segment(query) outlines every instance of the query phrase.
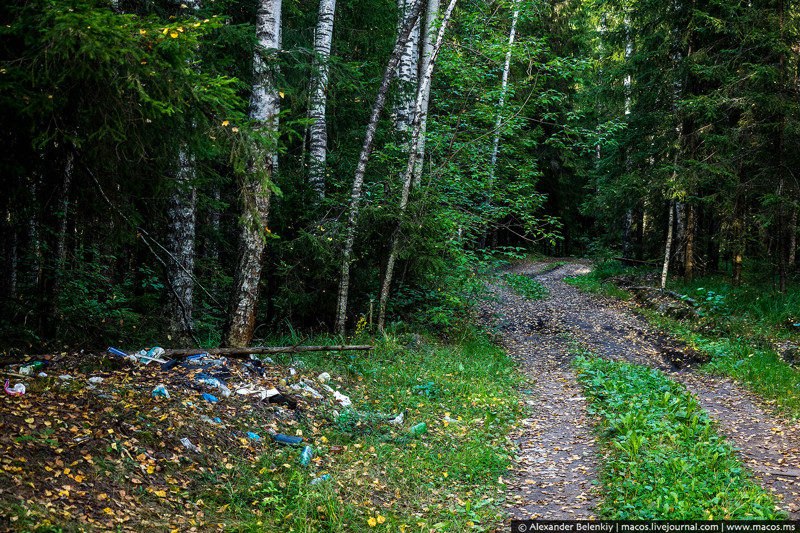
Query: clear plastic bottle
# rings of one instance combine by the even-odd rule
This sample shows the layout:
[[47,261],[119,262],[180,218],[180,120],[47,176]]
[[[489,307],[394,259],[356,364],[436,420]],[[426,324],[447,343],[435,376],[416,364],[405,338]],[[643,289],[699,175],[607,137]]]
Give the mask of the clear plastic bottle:
[[304,466],[308,466],[313,456],[313,451],[311,446],[305,446],[303,449],[299,459],[300,464]]

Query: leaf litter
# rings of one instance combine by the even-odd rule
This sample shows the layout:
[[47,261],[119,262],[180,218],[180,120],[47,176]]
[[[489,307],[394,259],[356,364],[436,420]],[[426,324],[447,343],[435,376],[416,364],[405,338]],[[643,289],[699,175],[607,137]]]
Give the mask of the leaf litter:
[[[301,418],[314,419],[317,411],[340,407],[332,397],[323,402],[306,391],[311,380],[303,380],[299,391],[286,387],[287,368],[267,364],[257,370],[250,364],[225,364],[221,372],[230,384],[239,383],[241,392],[223,396],[224,389],[208,378],[208,365],[179,365],[165,372],[160,365],[144,365],[112,359],[102,354],[63,354],[47,357],[46,372],[35,376],[21,375],[15,366],[6,367],[5,374],[28,383],[25,396],[0,395],[0,530],[19,531],[66,523],[75,524],[78,530],[105,530],[138,531],[149,528],[167,531],[210,531],[226,529],[226,524],[209,522],[205,514],[215,515],[201,499],[192,498],[209,483],[230,484],[239,463],[256,464],[267,446],[276,446],[268,436],[285,433],[325,450],[325,439],[296,437]],[[334,390],[329,385],[318,383],[319,390]]]

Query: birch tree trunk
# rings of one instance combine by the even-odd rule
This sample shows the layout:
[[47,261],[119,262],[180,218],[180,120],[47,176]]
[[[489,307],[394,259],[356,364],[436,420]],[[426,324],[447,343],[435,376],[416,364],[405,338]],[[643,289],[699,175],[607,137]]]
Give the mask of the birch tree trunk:
[[[195,256],[196,218],[196,204],[197,192],[195,184],[195,159],[186,143],[181,143],[178,158],[179,166],[174,185],[168,201],[167,218],[166,248],[171,256],[167,260],[166,280],[171,290],[166,292],[167,303],[166,308],[168,316],[170,333],[178,339],[185,342],[190,339],[193,328],[193,279]],[[190,12],[195,12],[199,7],[199,0],[188,0],[185,5]]]
[[[418,75],[419,39],[420,33],[419,18],[414,23],[411,34],[404,47],[397,71],[400,89],[400,96],[395,107],[395,125],[398,131],[409,132],[414,119],[413,115],[415,98],[414,90],[418,83]],[[398,0],[399,19],[398,27],[402,26],[407,19],[413,4],[411,0]]]
[[314,50],[316,58],[316,69],[312,71],[311,84],[311,95],[309,107],[309,116],[313,121],[310,127],[310,148],[309,183],[321,200],[325,194],[325,172],[327,141],[326,116],[326,97],[328,86],[329,59],[331,48],[336,0],[320,0],[318,22],[315,35]]
[[398,35],[393,52],[387,65],[366,130],[365,137],[357,165],[353,183],[347,221],[345,226],[337,304],[335,330],[340,335],[344,336],[349,289],[350,273],[350,265],[355,235],[355,227],[358,215],[362,186],[367,165],[376,133],[380,115],[385,105],[389,87],[406,44],[419,17],[423,6],[423,0],[415,0],[406,20]]
[[673,240],[673,230],[675,207],[676,200],[672,199],[669,204],[668,229],[662,273],[661,278],[661,288],[665,290],[671,256],[671,251]]
[[[505,58],[501,84],[501,91],[498,106],[498,110],[495,122],[495,128],[490,159],[489,177],[487,189],[488,190],[486,204],[488,218],[488,211],[491,207],[493,202],[493,190],[496,173],[496,165],[501,135],[500,131],[503,117],[503,108],[505,103],[513,44],[515,39],[516,27],[519,15],[518,2],[516,2],[512,18],[512,23],[509,35],[508,46]],[[483,235],[481,238],[480,248],[484,248],[488,226],[484,224]]]
[[[414,169],[414,187],[418,187],[421,181],[424,163],[425,146],[428,110],[430,98],[430,82],[426,90],[421,93],[422,99],[422,105],[418,115],[420,124],[420,131],[416,153],[416,163]],[[439,0],[428,0],[427,5],[422,57],[422,72],[426,73],[433,54],[434,46],[434,25],[437,19],[440,5]]]
[[270,199],[270,192],[267,184],[275,172],[277,152],[275,148],[280,107],[280,97],[271,71],[262,55],[280,50],[282,0],[260,0],[257,11],[256,32],[258,44],[254,57],[254,79],[250,102],[250,119],[257,123],[259,132],[268,138],[266,144],[258,143],[251,160],[242,194],[243,212],[234,280],[227,320],[223,333],[223,344],[232,347],[249,346],[253,336],[265,246]]
[[170,256],[167,260],[167,282],[171,289],[167,293],[167,310],[170,332],[178,339],[185,342],[190,339],[193,326],[193,279],[195,251],[196,217],[196,188],[193,184],[195,172],[194,160],[187,148],[182,146],[179,155],[179,169],[173,191],[169,199],[167,209],[167,223],[166,246]]
[[427,67],[423,74],[415,105],[414,116],[418,118],[414,122],[414,126],[410,143],[409,158],[405,173],[399,206],[399,212],[397,226],[393,234],[383,282],[381,288],[379,303],[379,313],[377,325],[379,331],[383,332],[385,317],[386,306],[394,268],[398,252],[398,247],[400,226],[407,207],[413,176],[413,172],[417,162],[417,147],[421,134],[421,113],[425,94],[429,92],[434,67],[437,56],[441,48],[446,28],[457,0],[451,0],[445,11]]

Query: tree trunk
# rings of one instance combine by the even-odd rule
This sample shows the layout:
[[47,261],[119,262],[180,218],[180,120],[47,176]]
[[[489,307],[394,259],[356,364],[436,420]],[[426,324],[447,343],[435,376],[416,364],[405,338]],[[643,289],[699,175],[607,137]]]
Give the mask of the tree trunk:
[[205,256],[212,264],[216,264],[219,259],[219,240],[221,225],[221,212],[219,204],[221,199],[219,186],[214,185],[211,191],[211,196],[213,201],[208,214],[209,233],[206,243]]
[[394,268],[397,256],[400,226],[407,207],[413,176],[413,171],[416,164],[417,146],[421,132],[421,111],[423,104],[423,95],[429,90],[436,59],[442,44],[447,25],[457,0],[451,0],[445,12],[437,35],[435,44],[426,70],[423,74],[415,106],[414,114],[418,119],[414,121],[414,127],[410,143],[409,158],[405,173],[399,206],[399,211],[397,227],[393,233],[390,247],[390,251],[381,288],[379,304],[379,313],[377,325],[379,331],[383,333],[386,306]]
[[[414,170],[414,187],[418,187],[421,181],[424,163],[425,146],[427,125],[427,119],[430,96],[430,84],[428,84],[428,88],[422,95],[422,105],[419,116],[420,126],[420,134],[417,147],[416,164]],[[434,27],[437,18],[440,5],[439,0],[428,0],[427,4],[426,21],[425,25],[422,58],[422,73],[426,72],[431,61],[434,48]]]
[[[408,132],[415,118],[413,115],[415,98],[414,91],[418,83],[418,67],[420,27],[418,18],[415,22],[410,37],[406,42],[397,69],[397,76],[399,83],[399,96],[395,108],[395,126],[398,131]],[[411,0],[397,0],[399,13],[398,28],[402,26],[408,15],[413,5]]]
[[[501,91],[498,103],[498,109],[495,121],[494,135],[490,160],[489,177],[487,201],[487,208],[491,207],[493,199],[493,189],[496,172],[496,165],[501,135],[501,128],[509,75],[512,52],[515,36],[516,28],[519,16],[518,1],[514,8],[508,42],[508,48],[505,57],[503,72],[501,82]],[[483,229],[485,234],[486,228]]]
[[793,206],[791,212],[790,217],[789,228],[788,226],[789,234],[788,268],[794,268],[796,260],[797,236],[797,231],[798,213],[797,208]]
[[328,86],[329,59],[333,34],[334,17],[336,0],[320,0],[318,20],[315,36],[314,47],[316,69],[312,72],[311,85],[311,94],[309,108],[309,118],[313,120],[310,129],[310,146],[309,183],[320,199],[325,195],[326,152],[327,147],[326,106],[326,98]]
[[675,268],[679,271],[683,269],[684,265],[684,257],[686,217],[686,203],[681,201],[676,201],[675,207],[677,242],[674,258]]
[[387,65],[367,127],[353,182],[348,217],[345,228],[337,303],[336,320],[335,329],[339,335],[344,336],[349,288],[351,258],[355,236],[355,230],[365,172],[374,140],[381,112],[385,105],[389,87],[396,68],[414,26],[419,18],[423,5],[423,0],[415,0],[414,6],[411,10],[406,21],[398,35],[393,52]]
[[632,245],[632,238],[633,214],[633,210],[631,209],[626,210],[623,226],[622,244],[623,248],[622,252],[624,257],[631,257]]
[[[171,290],[166,293],[169,327],[171,334],[181,342],[189,342],[193,328],[193,283],[195,252],[197,191],[194,182],[196,167],[194,157],[186,144],[182,142],[178,156],[178,170],[173,188],[168,201],[166,247],[170,255],[167,259],[166,281]],[[194,12],[199,6],[199,0],[187,0],[189,11]]]
[[684,263],[684,278],[687,283],[691,282],[693,278],[694,260],[694,243],[695,223],[696,219],[695,214],[695,207],[691,204],[687,204],[686,209],[686,220],[685,235],[683,241],[685,242]]
[[56,325],[58,321],[59,302],[61,291],[61,280],[65,273],[67,250],[66,240],[69,211],[69,198],[74,170],[75,152],[69,148],[65,157],[64,169],[60,187],[57,192],[58,198],[58,208],[54,214],[55,220],[53,250],[50,272],[44,274],[42,278],[44,285],[42,292],[46,303],[42,326],[43,336],[48,339],[54,338],[56,334]]
[[256,146],[249,166],[242,193],[244,206],[231,301],[223,334],[223,345],[234,347],[249,346],[253,336],[265,246],[270,199],[270,192],[267,183],[275,173],[277,152],[275,148],[280,107],[280,98],[272,72],[262,54],[273,53],[281,48],[281,0],[260,0],[257,11],[256,33],[259,45],[254,56],[254,78],[250,104],[250,119],[256,123],[259,130],[271,138],[267,143]]
[[675,199],[671,200],[669,205],[668,228],[663,266],[661,278],[661,288],[665,290],[671,256],[671,251],[673,240],[673,231],[675,207]]
[[743,204],[744,200],[740,198],[736,202],[734,210],[734,218],[732,227],[734,239],[734,243],[732,273],[733,280],[735,284],[741,283],[742,265],[745,243],[744,239],[745,233],[745,220]]
[[195,168],[194,161],[186,147],[182,146],[179,155],[180,166],[173,192],[170,196],[167,208],[167,224],[166,247],[170,256],[167,260],[168,268],[166,274],[167,282],[171,289],[167,294],[167,309],[170,331],[181,343],[190,340],[193,324],[193,278],[195,254],[196,214],[196,187],[192,184]]

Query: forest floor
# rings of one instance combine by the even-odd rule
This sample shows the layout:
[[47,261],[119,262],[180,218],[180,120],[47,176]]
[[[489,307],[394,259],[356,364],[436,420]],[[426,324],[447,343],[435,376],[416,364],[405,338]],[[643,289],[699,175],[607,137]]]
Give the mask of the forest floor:
[[484,322],[493,322],[502,343],[536,385],[527,402],[532,411],[514,438],[520,447],[515,477],[509,488],[509,499],[515,503],[512,519],[584,519],[596,516],[595,508],[601,496],[597,483],[599,466],[591,415],[587,413],[586,399],[570,361],[579,353],[589,353],[615,361],[624,361],[661,370],[672,380],[682,384],[717,423],[719,432],[727,437],[738,451],[739,460],[748,466],[757,482],[776,497],[777,505],[793,519],[800,518],[800,430],[797,424],[776,416],[757,398],[733,381],[704,373],[690,365],[694,355],[679,342],[652,328],[631,303],[584,293],[563,282],[564,278],[589,273],[588,264],[561,264],[553,268],[546,263],[526,261],[508,267],[507,273],[527,275],[543,284],[550,294],[541,300],[526,299],[503,285],[491,285],[495,300],[483,309]]

